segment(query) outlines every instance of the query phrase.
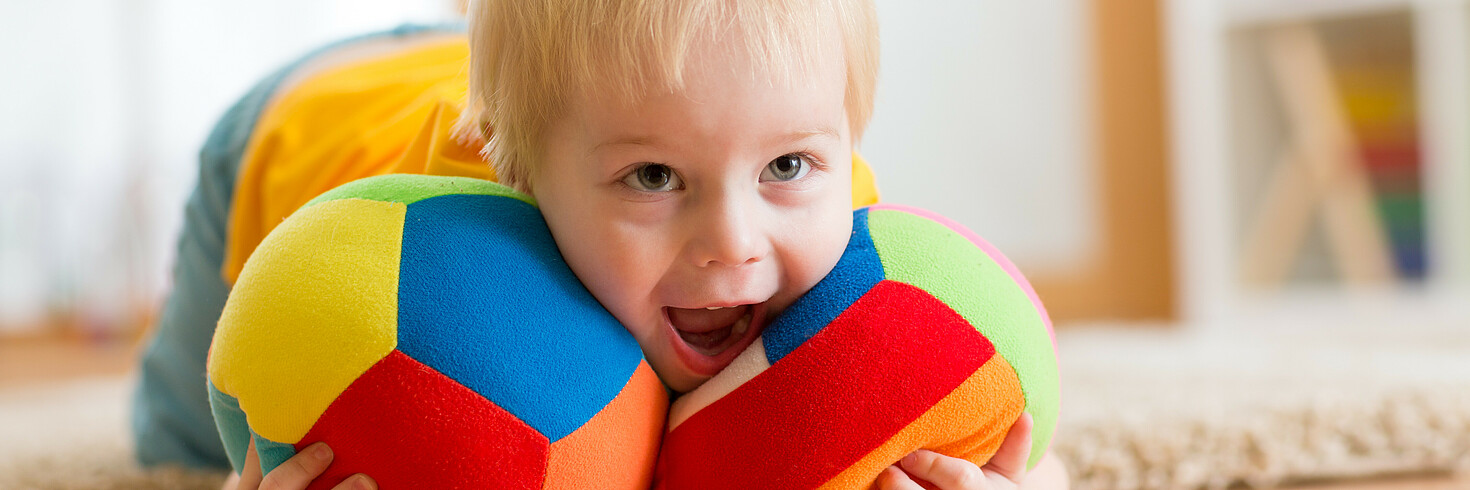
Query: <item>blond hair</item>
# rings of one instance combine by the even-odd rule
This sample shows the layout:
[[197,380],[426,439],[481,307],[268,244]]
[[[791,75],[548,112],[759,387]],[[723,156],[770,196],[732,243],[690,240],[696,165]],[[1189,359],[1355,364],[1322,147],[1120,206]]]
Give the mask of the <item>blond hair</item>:
[[[467,108],[459,122],[458,135],[485,143],[481,153],[490,161],[501,182],[527,190],[533,164],[541,158],[541,141],[550,122],[562,115],[568,101],[593,92],[631,102],[653,90],[677,90],[682,88],[686,56],[697,42],[717,39],[730,32],[746,42],[743,47],[764,74],[789,82],[801,76],[817,57],[838,50],[846,60],[845,106],[853,142],[858,141],[871,115],[878,67],[877,24],[871,0],[473,0],[469,8],[471,54]],[[821,46],[830,37],[818,34],[834,25],[841,30],[841,47]]]

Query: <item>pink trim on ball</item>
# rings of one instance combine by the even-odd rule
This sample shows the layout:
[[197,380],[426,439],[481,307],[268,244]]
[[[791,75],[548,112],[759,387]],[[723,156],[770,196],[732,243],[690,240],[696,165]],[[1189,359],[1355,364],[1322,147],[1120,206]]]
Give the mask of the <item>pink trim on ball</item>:
[[869,206],[870,211],[887,210],[899,211],[912,214],[932,220],[952,229],[969,240],[983,251],[1003,269],[1024,291],[1040,315],[1045,325],[1054,349],[1056,349],[1056,340],[1051,319],[1035,291],[1016,266],[1003,255],[1000,251],[963,225],[939,214],[924,209],[895,204],[883,203]]

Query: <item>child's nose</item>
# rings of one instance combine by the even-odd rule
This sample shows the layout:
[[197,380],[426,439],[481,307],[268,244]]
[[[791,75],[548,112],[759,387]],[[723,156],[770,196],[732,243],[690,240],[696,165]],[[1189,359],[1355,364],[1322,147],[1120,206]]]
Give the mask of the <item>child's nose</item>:
[[705,211],[695,218],[699,224],[691,227],[694,235],[690,237],[695,264],[701,267],[719,265],[732,267],[757,262],[761,260],[769,246],[759,225],[757,211],[748,208],[736,200],[727,199],[711,203]]

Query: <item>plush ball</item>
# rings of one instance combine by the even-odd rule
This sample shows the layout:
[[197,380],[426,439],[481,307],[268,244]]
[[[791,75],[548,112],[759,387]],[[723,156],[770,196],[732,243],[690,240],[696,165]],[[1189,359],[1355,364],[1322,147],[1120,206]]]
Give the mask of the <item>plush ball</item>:
[[673,403],[655,481],[664,488],[868,488],[883,469],[921,447],[983,465],[995,453],[1009,428],[1024,410],[1035,420],[1029,463],[1033,467],[1050,442],[1058,410],[1058,374],[1049,319],[1032,289],[1009,261],[961,225],[926,211],[881,204],[855,211],[852,238],[834,270],[772,323],[727,369]]
[[533,200],[501,185],[468,178],[390,175],[350,183],[313,200],[278,226],[252,254],[228,299],[210,348],[208,376],[212,407],[231,462],[239,472],[248,443],[254,439],[265,473],[313,442],[326,441],[335,452],[334,462],[312,488],[329,488],[357,471],[367,473],[385,488],[649,488],[669,398],[628,332],[590,295],[564,263]]

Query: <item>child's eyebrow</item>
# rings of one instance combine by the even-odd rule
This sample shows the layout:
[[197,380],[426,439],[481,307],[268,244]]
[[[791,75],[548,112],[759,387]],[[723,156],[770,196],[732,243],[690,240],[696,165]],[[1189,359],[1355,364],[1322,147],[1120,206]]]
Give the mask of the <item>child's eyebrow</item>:
[[640,136],[628,136],[620,137],[599,143],[592,147],[588,152],[589,156],[606,147],[625,146],[647,146],[660,149],[662,145],[656,137],[638,135]]
[[816,128],[793,131],[776,137],[771,139],[772,144],[787,145],[804,140],[816,137],[825,137],[835,140],[840,139],[840,135],[836,129],[829,127]]
[[[773,137],[768,140],[770,145],[789,145],[797,142],[816,137],[823,137],[835,140],[840,139],[838,131],[831,127],[822,127],[794,131]],[[588,151],[588,155],[594,154],[602,148],[621,146],[646,146],[656,148],[661,148],[662,144],[656,137],[640,135],[619,137],[596,144]]]

